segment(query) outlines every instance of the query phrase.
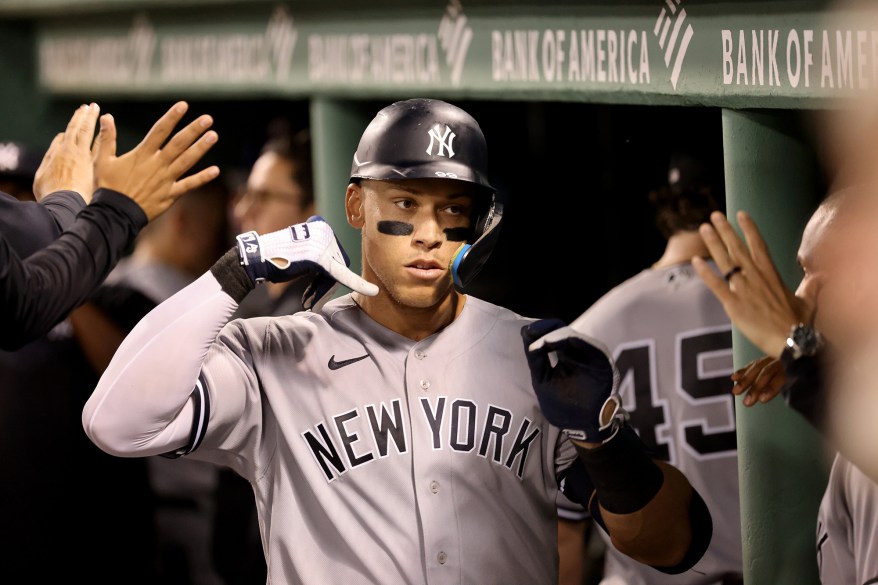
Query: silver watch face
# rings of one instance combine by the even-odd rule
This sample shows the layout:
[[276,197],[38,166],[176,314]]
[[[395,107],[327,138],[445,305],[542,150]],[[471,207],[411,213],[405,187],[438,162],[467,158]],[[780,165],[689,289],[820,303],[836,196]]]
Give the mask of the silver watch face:
[[794,328],[791,334],[791,343],[790,345],[797,357],[803,355],[813,355],[819,349],[820,341],[817,332],[812,328],[806,325],[800,324]]

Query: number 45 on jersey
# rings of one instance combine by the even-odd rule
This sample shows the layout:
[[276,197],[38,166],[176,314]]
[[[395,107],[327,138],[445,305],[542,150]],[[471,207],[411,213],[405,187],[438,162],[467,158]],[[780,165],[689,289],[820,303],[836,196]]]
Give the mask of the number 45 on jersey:
[[649,339],[621,344],[615,351],[615,360],[621,379],[620,391],[624,405],[631,415],[630,422],[656,457],[677,465],[679,457],[687,455],[699,460],[736,456],[735,408],[730,376],[733,372],[731,326],[682,332],[676,336],[674,345],[669,352],[657,356],[657,341]]

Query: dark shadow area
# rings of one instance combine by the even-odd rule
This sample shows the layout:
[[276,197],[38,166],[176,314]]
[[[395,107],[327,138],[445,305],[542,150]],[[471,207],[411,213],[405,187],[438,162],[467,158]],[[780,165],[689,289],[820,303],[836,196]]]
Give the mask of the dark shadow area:
[[680,149],[696,153],[704,161],[722,196],[723,172],[721,109],[668,107],[614,106],[560,103],[477,103],[460,103],[480,121],[488,141],[493,179],[508,202],[498,246],[479,278],[473,293],[529,316],[561,318],[569,322],[612,287],[652,264],[660,257],[665,243],[655,225],[653,208],[647,195],[667,181],[671,152]]

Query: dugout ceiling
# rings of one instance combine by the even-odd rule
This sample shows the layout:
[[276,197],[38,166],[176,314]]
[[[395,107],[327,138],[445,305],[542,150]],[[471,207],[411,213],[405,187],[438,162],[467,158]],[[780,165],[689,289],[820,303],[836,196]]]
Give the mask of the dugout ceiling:
[[0,17],[34,20],[39,88],[51,94],[180,95],[375,98],[425,92],[457,99],[584,101],[608,103],[800,108],[823,107],[826,99],[859,94],[878,83],[878,33],[854,12],[827,17],[826,0],[720,1],[707,0],[557,1],[535,4],[526,2],[417,0],[406,2],[270,2],[131,0],[0,0]]

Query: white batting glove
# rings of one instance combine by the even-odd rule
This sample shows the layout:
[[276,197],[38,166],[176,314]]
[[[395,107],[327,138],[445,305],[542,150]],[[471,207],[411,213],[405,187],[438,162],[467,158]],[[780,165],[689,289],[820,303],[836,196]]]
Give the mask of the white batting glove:
[[377,296],[379,288],[348,269],[350,261],[329,224],[321,216],[312,216],[307,222],[292,225],[281,230],[262,235],[252,231],[236,236],[239,259],[253,282],[286,282],[304,275],[310,275],[314,278],[305,294],[305,308],[309,309],[316,305],[332,291],[338,283],[367,296]]

